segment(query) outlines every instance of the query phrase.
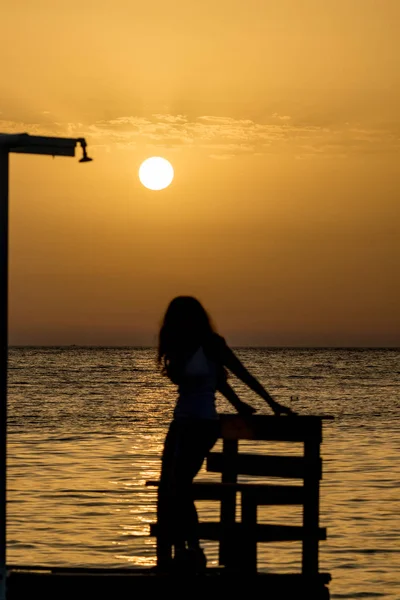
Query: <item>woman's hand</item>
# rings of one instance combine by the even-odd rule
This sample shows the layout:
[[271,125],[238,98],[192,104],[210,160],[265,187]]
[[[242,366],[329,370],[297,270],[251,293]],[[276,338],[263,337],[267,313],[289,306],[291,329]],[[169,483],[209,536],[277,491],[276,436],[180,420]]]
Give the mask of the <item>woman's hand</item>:
[[270,405],[273,411],[276,416],[284,415],[293,416],[297,415],[297,413],[291,409],[282,405],[277,402],[273,400],[271,402],[270,400]]
[[257,409],[256,409],[250,405],[240,400],[240,404],[236,406],[237,409],[239,414],[243,416],[250,416],[255,413]]

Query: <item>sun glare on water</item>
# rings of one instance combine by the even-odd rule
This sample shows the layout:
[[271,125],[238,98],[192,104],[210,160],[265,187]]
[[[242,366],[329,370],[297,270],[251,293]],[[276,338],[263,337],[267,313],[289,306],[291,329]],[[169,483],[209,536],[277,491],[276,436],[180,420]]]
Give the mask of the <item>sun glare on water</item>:
[[142,163],[139,169],[139,178],[142,184],[148,189],[156,191],[164,189],[170,185],[174,176],[174,171],[170,162],[162,157],[150,157]]

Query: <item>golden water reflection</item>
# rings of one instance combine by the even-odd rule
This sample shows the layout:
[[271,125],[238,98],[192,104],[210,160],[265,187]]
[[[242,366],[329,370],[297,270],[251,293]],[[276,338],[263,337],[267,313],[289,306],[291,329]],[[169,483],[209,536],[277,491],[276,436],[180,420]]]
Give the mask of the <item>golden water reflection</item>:
[[[158,430],[153,435],[127,432],[114,436],[104,436],[101,441],[81,436],[55,442],[23,434],[10,440],[9,518],[8,563],[93,566],[155,565],[155,542],[148,535],[150,524],[155,521],[156,489],[145,487],[145,481],[158,478],[164,430]],[[395,439],[388,435],[385,439],[353,435],[350,441],[346,432],[333,424],[325,426],[325,441],[323,445],[324,469],[321,498],[321,526],[328,527],[328,540],[321,543],[321,570],[333,574],[332,592],[349,597],[357,592],[380,593],[385,588],[385,597],[394,599],[392,592],[397,568],[398,489],[395,485],[395,473],[398,468]],[[259,544],[259,568],[267,571],[292,572],[301,569],[301,543]],[[301,524],[302,513],[299,507],[276,507],[259,507],[259,522]],[[218,502],[197,502],[203,520],[217,520],[219,516]],[[218,548],[216,543],[204,543],[210,564],[217,564]],[[203,469],[198,478],[218,480],[218,474],[208,474]],[[278,445],[274,452],[288,453],[291,449]],[[261,451],[247,442],[247,450]],[[368,590],[364,589],[367,575]]]
[[[155,561],[155,541],[148,536],[149,524],[155,520],[156,489],[144,487],[146,480],[158,479],[163,440],[175,401],[175,390],[156,372],[154,349],[50,348],[26,348],[10,350],[8,481],[8,562],[17,564],[108,567],[153,565]],[[380,597],[389,600],[399,599],[399,457],[399,353],[395,351],[336,349],[249,349],[238,350],[239,355],[278,400],[285,402],[294,394],[297,398],[294,408],[303,414],[333,413],[336,421],[325,424],[323,445],[324,473],[321,491],[321,526],[328,528],[328,539],[320,545],[321,570],[332,573],[332,599]],[[292,572],[300,568],[300,543],[259,544],[259,568],[269,571]],[[260,521],[274,523],[300,523],[301,513],[297,507],[260,507]],[[202,519],[217,519],[218,503],[198,502]],[[243,386],[237,384],[238,393],[262,412],[266,411],[265,405]],[[274,444],[265,449],[277,453],[301,453],[301,445]],[[218,547],[216,543],[205,543],[209,564],[216,564]],[[240,443],[245,451],[256,450],[251,442]],[[227,412],[226,404],[219,398],[217,404],[220,412]],[[203,472],[199,477],[215,479],[219,476]]]

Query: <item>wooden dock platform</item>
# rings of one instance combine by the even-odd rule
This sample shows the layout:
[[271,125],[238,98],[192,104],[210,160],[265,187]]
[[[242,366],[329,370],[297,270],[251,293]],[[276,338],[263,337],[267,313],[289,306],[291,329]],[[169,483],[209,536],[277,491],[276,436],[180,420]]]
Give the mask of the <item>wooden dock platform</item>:
[[330,580],[329,574],[319,574],[317,578],[307,578],[300,574],[264,574],[260,573],[248,574],[216,568],[207,569],[204,575],[193,577],[187,577],[182,573],[175,575],[160,575],[156,570],[148,568],[126,569],[65,569],[61,568],[49,569],[40,569],[15,567],[10,569],[7,580],[7,600],[24,600],[29,598],[41,600],[57,600],[67,598],[74,600],[116,600],[136,597],[138,593],[150,594],[154,592],[165,597],[200,598],[204,594],[211,598],[224,597],[228,594],[233,598],[242,593],[261,593],[270,600],[329,600],[329,590],[326,586]]
[[[319,542],[326,539],[326,529],[319,526],[320,481],[322,477],[322,461],[320,453],[323,420],[332,417],[310,416],[287,417],[222,415],[220,433],[223,444],[222,453],[211,452],[207,460],[207,471],[221,473],[221,482],[193,482],[193,497],[197,500],[218,500],[220,504],[220,521],[199,523],[200,539],[219,541],[219,567],[209,568],[202,574],[163,572],[156,568],[128,568],[112,569],[62,568],[9,565],[7,577],[7,600],[31,598],[58,600],[58,598],[87,599],[119,599],[141,592],[153,592],[182,597],[205,594],[212,596],[253,592],[265,594],[268,600],[329,600],[330,573],[319,573]],[[257,542],[274,542],[297,541],[302,543],[302,564],[300,573],[290,574],[265,573],[257,570]],[[257,507],[266,505],[300,505],[303,509],[302,525],[257,523]],[[155,522],[150,528],[150,535],[156,536],[158,561],[162,564],[172,556],[172,544],[166,532]],[[267,442],[270,451],[272,441],[301,442],[304,450],[302,455],[272,455],[262,451],[262,442]],[[260,453],[252,454],[240,452],[239,440],[260,441]],[[297,480],[297,485],[283,485],[259,482],[260,477],[292,479]],[[238,501],[241,508],[241,520],[236,520]],[[246,483],[239,481],[239,475],[247,475]],[[157,486],[159,482],[149,481],[146,485]],[[257,482],[251,482],[251,476],[257,476]]]

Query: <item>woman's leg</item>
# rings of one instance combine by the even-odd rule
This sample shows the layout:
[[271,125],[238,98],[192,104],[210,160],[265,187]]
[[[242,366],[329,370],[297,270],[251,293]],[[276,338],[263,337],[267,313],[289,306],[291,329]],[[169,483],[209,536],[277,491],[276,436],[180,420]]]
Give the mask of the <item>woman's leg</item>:
[[218,434],[218,421],[204,420],[195,421],[173,421],[166,436],[162,458],[162,465],[157,508],[158,522],[162,533],[158,538],[159,556],[163,554],[168,555],[168,550],[172,541],[176,550],[184,549],[186,540],[190,548],[199,548],[198,523],[198,518],[193,496],[192,481],[200,470],[205,458],[217,440]]
[[176,513],[175,526],[177,530],[177,539],[188,541],[188,546],[192,548],[199,548],[198,517],[194,501],[192,484],[194,478],[200,470],[205,458],[217,440],[218,434],[218,421],[199,420],[194,422],[187,423],[179,432],[177,445],[176,468]]
[[177,430],[174,422],[172,422],[166,436],[162,456],[162,461],[160,481],[158,490],[157,505],[157,519],[159,530],[157,538],[157,562],[158,566],[168,565],[172,557],[171,551],[172,549],[174,516],[175,512],[174,501],[175,478],[174,474],[177,437]]
[[[168,553],[168,549],[173,543],[175,550],[183,550],[185,546],[185,524],[192,516],[192,508],[188,499],[194,474],[192,460],[193,448],[190,442],[192,428],[189,423],[181,423],[173,420],[166,435],[163,449],[160,482],[158,490],[157,513],[157,519],[160,529],[160,534],[158,538],[158,545],[163,547],[162,552]],[[186,516],[190,513],[190,517]]]

